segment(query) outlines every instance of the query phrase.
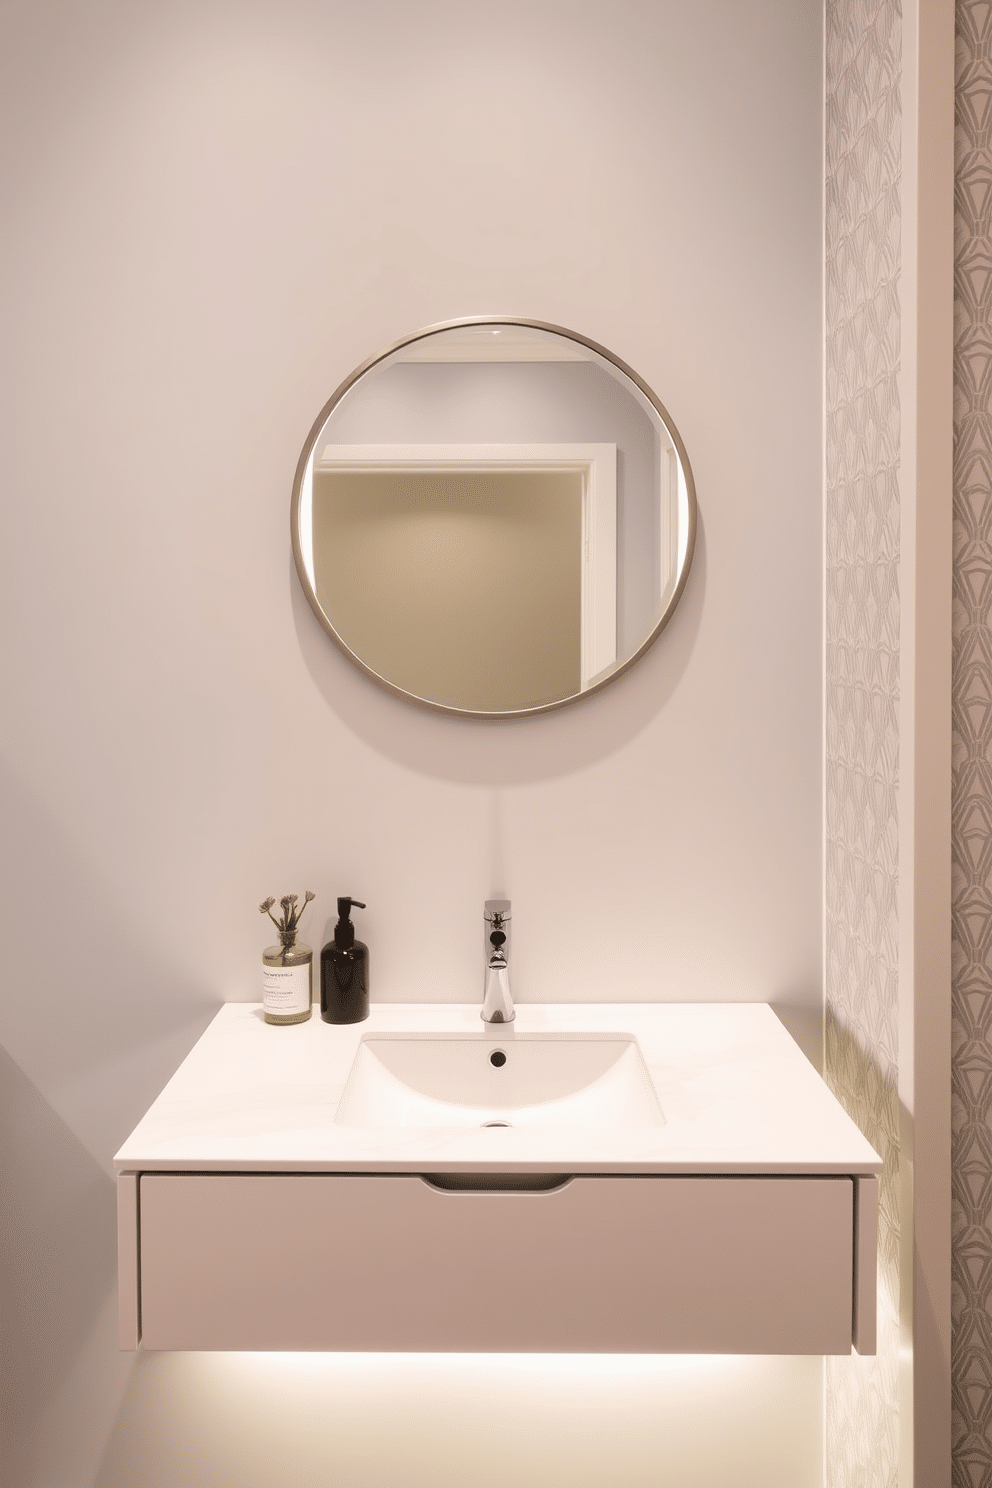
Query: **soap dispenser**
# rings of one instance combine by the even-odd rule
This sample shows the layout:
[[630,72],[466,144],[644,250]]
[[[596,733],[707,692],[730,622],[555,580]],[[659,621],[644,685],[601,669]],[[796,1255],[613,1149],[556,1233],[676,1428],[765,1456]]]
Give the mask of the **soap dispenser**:
[[324,1021],[337,1024],[349,1024],[366,1020],[369,1012],[369,954],[367,945],[355,939],[355,928],[349,917],[352,907],[366,908],[365,904],[350,897],[339,897],[337,901],[338,919],[332,940],[326,943],[321,952],[320,985],[321,1016]]

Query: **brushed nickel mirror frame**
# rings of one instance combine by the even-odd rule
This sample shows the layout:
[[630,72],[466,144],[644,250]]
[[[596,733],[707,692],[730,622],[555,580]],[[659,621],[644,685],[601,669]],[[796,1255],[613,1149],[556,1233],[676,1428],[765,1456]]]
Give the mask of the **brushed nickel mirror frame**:
[[[600,693],[630,670],[653,646],[669,622],[684,591],[693,558],[697,525],[697,504],[692,471],[681,436],[666,409],[649,385],[626,363],[598,342],[556,324],[514,316],[486,315],[442,321],[402,337],[359,365],[336,389],[315,420],[300,455],[293,484],[291,507],[291,535],[296,570],[305,596],[320,625],[340,652],[365,676],[389,694],[428,711],[464,719],[498,721],[526,718],[561,710]],[[572,695],[545,704],[509,711],[481,711],[452,707],[404,690],[374,670],[347,645],[323,611],[306,569],[299,528],[303,483],[314,448],[328,418],[347,392],[368,372],[398,351],[441,332],[478,326],[514,327],[545,332],[573,341],[612,365],[637,388],[657,413],[674,445],[684,477],[688,508],[687,542],[684,561],[671,596],[658,621],[641,645],[608,675]]]

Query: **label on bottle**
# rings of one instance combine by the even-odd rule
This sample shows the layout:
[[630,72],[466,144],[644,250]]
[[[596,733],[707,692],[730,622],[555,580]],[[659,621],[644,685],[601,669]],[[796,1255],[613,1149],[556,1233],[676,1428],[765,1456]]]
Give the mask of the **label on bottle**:
[[263,1007],[266,1011],[283,1016],[306,1012],[311,1004],[311,980],[312,962],[292,966],[272,966],[263,964]]

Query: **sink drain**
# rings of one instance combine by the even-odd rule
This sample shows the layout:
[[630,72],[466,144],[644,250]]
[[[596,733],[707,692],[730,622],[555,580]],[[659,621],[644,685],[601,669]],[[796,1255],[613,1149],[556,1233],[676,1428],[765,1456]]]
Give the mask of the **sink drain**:
[[481,1123],[481,1128],[513,1127],[511,1122],[503,1120],[492,1120]]

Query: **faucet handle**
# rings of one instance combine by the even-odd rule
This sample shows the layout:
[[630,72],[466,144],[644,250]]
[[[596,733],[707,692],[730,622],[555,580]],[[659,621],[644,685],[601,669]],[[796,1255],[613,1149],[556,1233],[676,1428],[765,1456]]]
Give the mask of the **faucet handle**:
[[484,906],[485,931],[484,936],[484,961],[487,966],[493,949],[501,949],[508,958],[510,949],[508,932],[511,915],[511,901],[507,899],[487,899]]

